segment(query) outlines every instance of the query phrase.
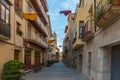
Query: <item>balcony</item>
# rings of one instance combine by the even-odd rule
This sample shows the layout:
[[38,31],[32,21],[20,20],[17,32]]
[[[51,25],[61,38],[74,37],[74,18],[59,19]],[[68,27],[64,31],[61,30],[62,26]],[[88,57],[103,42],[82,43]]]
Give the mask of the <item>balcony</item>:
[[47,49],[48,45],[47,42],[46,42],[40,38],[39,37],[38,42],[42,44],[41,45],[45,46]]
[[5,23],[1,23],[0,26],[0,40],[9,40],[10,38],[10,26],[9,25]]
[[44,9],[44,8],[41,3],[41,0],[30,0],[32,4],[35,8],[38,13],[38,14],[42,21],[45,25],[48,23],[48,17]]
[[114,20],[120,16],[120,0],[101,0],[97,6],[96,11],[96,24],[99,26],[97,27],[102,27],[109,26]]
[[41,33],[41,31],[44,35],[45,36],[47,37],[48,35],[47,29],[42,22],[38,16],[35,20],[29,20],[34,27]]
[[45,11],[48,12],[48,5],[46,1],[47,0],[41,0],[43,6]]
[[38,40],[30,39],[23,39],[24,41],[24,45],[26,48],[28,43],[33,44],[44,49],[47,49],[48,48],[48,44],[46,42],[39,38]]
[[95,29],[94,31],[94,24],[92,20],[88,20],[85,25],[86,26],[82,27],[82,37],[81,35],[82,41],[87,41],[93,37]]
[[76,39],[76,40],[73,45],[73,49],[76,49],[84,45],[84,42],[80,39]]

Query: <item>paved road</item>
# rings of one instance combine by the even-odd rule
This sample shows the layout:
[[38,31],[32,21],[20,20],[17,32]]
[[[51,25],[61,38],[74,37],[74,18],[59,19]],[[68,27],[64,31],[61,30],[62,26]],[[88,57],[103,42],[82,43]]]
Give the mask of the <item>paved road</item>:
[[27,74],[24,78],[26,80],[88,80],[84,78],[86,77],[84,77],[79,73],[77,73],[74,69],[68,68],[65,66],[64,65],[61,61],[60,63],[56,63],[50,67],[47,67],[43,68],[41,72],[35,73],[32,72]]

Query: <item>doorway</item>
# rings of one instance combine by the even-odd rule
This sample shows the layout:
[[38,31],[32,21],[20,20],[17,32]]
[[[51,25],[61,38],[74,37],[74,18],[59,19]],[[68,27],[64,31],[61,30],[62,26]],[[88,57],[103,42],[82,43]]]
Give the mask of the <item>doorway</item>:
[[120,45],[112,47],[111,60],[111,80],[120,80]]
[[91,52],[88,52],[88,73],[90,77],[91,75]]
[[35,66],[39,66],[40,64],[40,52],[36,51],[35,52]]
[[81,73],[82,71],[82,55],[79,55],[79,69]]
[[25,62],[24,60],[25,64],[25,70],[31,69],[31,51],[27,50],[25,50]]

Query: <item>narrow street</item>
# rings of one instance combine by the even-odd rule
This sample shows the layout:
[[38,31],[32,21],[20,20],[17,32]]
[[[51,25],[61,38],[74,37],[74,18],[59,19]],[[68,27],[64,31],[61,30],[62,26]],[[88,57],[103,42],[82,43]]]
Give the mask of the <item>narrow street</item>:
[[87,80],[84,76],[77,72],[76,71],[76,70],[69,68],[67,68],[61,61],[60,63],[56,63],[50,67],[47,67],[43,68],[41,72],[35,73],[31,72],[25,75],[24,79],[27,80]]

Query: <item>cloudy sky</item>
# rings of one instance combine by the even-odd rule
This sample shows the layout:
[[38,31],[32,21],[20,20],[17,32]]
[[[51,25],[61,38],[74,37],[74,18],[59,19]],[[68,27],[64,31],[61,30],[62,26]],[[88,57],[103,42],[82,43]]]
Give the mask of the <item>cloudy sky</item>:
[[61,46],[63,44],[63,40],[65,36],[64,31],[64,29],[67,24],[67,16],[63,16],[65,15],[59,13],[59,11],[64,10],[71,10],[74,14],[76,6],[78,2],[78,0],[47,0],[49,10],[48,14],[50,15],[51,25],[53,33],[54,32],[56,32],[57,36],[57,42],[58,48],[60,44]]

